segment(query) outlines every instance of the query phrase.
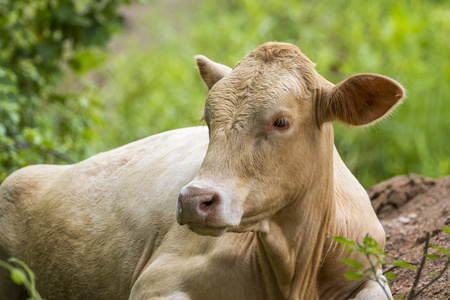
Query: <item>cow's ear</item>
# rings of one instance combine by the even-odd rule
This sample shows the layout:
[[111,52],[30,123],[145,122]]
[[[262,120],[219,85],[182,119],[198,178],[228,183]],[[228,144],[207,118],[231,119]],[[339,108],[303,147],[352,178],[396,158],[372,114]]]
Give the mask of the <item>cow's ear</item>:
[[230,67],[214,62],[210,60],[206,57],[198,54],[195,58],[200,75],[204,83],[205,83],[209,90],[222,78],[230,73],[232,69]]
[[380,75],[372,74],[359,74],[350,77],[331,88],[322,94],[320,109],[320,121],[322,122],[338,120],[351,125],[358,126],[370,124],[388,114],[405,96],[405,91],[401,85],[392,79]]

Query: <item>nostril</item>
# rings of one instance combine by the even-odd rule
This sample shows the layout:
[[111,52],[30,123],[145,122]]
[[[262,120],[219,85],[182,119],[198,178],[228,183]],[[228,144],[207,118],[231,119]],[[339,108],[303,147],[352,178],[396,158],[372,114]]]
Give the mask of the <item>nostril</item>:
[[215,200],[216,199],[212,199],[212,200],[204,202],[200,204],[200,208],[204,207],[205,208],[210,206],[214,204]]
[[204,211],[205,210],[213,209],[212,208],[218,201],[218,197],[216,195],[213,195],[209,196],[207,201],[204,201],[199,204],[199,209]]
[[204,205],[209,206],[213,204],[215,200],[212,200],[210,201],[205,202],[202,204],[206,204]]

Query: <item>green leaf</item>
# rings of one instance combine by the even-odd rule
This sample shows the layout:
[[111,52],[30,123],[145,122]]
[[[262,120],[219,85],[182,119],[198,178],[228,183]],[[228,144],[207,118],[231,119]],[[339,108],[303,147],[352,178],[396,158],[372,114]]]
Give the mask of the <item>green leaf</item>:
[[110,38],[111,34],[109,30],[108,29],[97,24],[94,24],[85,30],[81,32],[81,36],[80,40],[83,45],[85,46],[104,45]]
[[356,269],[360,269],[364,267],[364,265],[360,262],[355,260],[342,258],[338,260],[349,265],[355,268]]
[[386,277],[386,279],[392,280],[397,278],[397,275],[394,273],[390,272],[386,272],[385,274],[384,272],[384,276]]
[[448,227],[442,227],[443,231],[447,233],[448,234],[450,234],[450,228]]
[[355,241],[349,240],[343,237],[337,236],[330,236],[331,239],[337,242],[342,245],[356,245]]
[[9,85],[15,85],[17,81],[17,77],[15,73],[12,71],[8,69],[4,68],[0,66],[0,84]]
[[439,272],[430,272],[426,274],[428,275],[426,276],[431,277],[435,277],[439,275]]
[[346,278],[350,280],[362,280],[364,275],[359,272],[351,271],[349,271],[344,274],[345,278]]
[[68,1],[65,3],[61,1],[56,9],[56,11],[54,12],[57,19],[62,22],[67,22],[72,18],[77,15],[74,7],[71,1]]
[[27,280],[27,278],[25,272],[17,268],[15,268],[11,271],[11,275],[10,273],[11,278],[16,284],[21,285]]
[[363,241],[366,246],[369,247],[377,247],[378,244],[377,243],[374,239],[368,236],[366,236]]
[[427,254],[423,255],[428,259],[430,260],[434,260],[441,257],[439,256],[441,255],[435,254]]
[[386,263],[386,261],[385,261],[380,257],[377,255],[376,254],[376,258],[379,263],[383,265],[387,264]]
[[71,24],[85,28],[89,27],[92,23],[92,21],[88,18],[84,16],[80,15],[76,15],[74,16],[68,20]]
[[73,57],[73,58],[69,60],[70,65],[72,66],[78,75],[80,75],[99,65],[104,62],[106,56],[98,52],[90,51],[83,51],[78,53]]
[[52,41],[43,41],[36,46],[36,51],[38,55],[42,57],[43,60],[56,59],[57,59],[61,56],[62,52],[62,47],[61,43],[56,43]]
[[412,265],[409,263],[402,260],[394,260],[391,262],[394,266],[395,265],[402,268],[406,268],[414,270],[417,270],[417,267],[413,265]]
[[377,246],[374,247],[374,248],[378,254],[385,255],[387,254],[382,250],[382,249]]
[[355,250],[352,248],[347,246],[343,249],[348,253],[351,253]]
[[356,250],[361,253],[363,254],[367,252],[365,248],[361,247],[358,247]]
[[430,248],[431,247],[442,253],[449,258],[450,258],[450,256],[449,252],[445,249],[434,244],[430,244]]

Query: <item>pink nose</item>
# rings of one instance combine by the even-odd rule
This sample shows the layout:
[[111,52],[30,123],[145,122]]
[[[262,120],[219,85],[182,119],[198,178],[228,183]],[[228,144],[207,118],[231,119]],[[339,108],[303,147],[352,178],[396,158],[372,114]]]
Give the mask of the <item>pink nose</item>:
[[218,193],[212,190],[195,187],[191,186],[187,186],[182,189],[179,195],[177,205],[177,222],[182,225],[189,223],[203,223],[213,215],[219,206],[221,201],[221,198]]

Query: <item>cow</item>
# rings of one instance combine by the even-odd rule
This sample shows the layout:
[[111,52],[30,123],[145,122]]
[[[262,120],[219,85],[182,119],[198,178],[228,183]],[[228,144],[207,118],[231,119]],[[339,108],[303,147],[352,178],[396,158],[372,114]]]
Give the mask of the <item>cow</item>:
[[[349,253],[326,235],[340,236],[359,241],[368,234],[384,248],[385,234],[364,189],[344,164],[335,148],[332,121],[338,121],[353,126],[366,126],[388,114],[406,96],[403,87],[392,79],[377,74],[357,74],[335,85],[317,73],[312,62],[295,45],[271,42],[258,47],[247,55],[232,69],[201,56],[196,56],[199,74],[209,90],[202,115],[206,125],[164,132],[97,155],[73,165],[34,165],[18,170],[8,177],[0,186],[0,260],[14,256],[26,262],[37,276],[37,288],[45,299],[147,299],[190,299],[387,299],[391,294],[386,284],[378,284],[366,278],[360,281],[347,280],[342,274],[352,269],[338,259],[345,258],[361,260],[367,268],[370,263],[354,252]],[[0,270],[0,299],[26,299],[23,290],[9,279],[6,270]]]

